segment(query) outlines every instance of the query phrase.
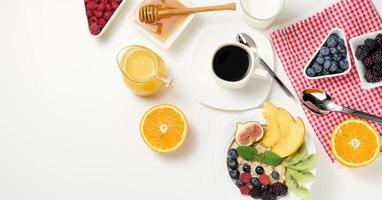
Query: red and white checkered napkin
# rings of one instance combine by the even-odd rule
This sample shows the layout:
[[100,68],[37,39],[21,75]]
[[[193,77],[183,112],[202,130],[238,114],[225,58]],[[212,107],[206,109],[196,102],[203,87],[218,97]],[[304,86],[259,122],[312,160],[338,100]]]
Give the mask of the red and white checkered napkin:
[[[327,91],[338,104],[347,106],[380,116],[382,116],[382,89],[381,87],[370,90],[365,90],[361,88],[360,82],[355,65],[352,58],[352,69],[347,75],[325,79],[309,80],[304,77],[303,71],[304,67],[313,55],[316,50],[331,30],[336,27],[340,28],[344,30],[348,39],[370,32],[382,29],[382,20],[374,8],[371,0],[342,0],[337,3],[314,15],[304,20],[285,28],[279,29],[271,33],[271,38],[277,53],[297,94],[301,94],[301,91],[306,88],[321,88]],[[342,121],[351,117],[340,113],[332,113],[326,116],[320,116],[316,115],[304,108],[306,114],[316,134],[329,156],[333,160],[330,148],[330,138],[332,130]],[[376,123],[372,124],[382,133],[382,126]]]

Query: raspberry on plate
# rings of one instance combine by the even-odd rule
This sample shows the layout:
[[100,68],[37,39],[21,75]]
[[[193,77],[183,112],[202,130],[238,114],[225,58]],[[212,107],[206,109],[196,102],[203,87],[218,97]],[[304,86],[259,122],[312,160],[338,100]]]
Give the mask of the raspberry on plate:
[[242,195],[249,195],[251,190],[250,189],[248,186],[244,186],[240,188],[240,191]]
[[250,173],[248,172],[244,172],[246,173],[242,173],[240,176],[240,180],[247,184],[250,183],[252,177]]
[[270,184],[270,180],[268,176],[264,174],[262,174],[261,176],[260,174],[259,180],[262,185],[266,185]]

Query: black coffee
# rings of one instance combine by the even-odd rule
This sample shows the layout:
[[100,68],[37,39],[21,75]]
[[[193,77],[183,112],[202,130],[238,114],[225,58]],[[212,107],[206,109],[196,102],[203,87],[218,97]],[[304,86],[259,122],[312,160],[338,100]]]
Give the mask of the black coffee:
[[218,50],[213,59],[213,69],[215,74],[220,78],[224,80],[233,82],[234,81],[238,81],[244,78],[247,74],[249,70],[250,58],[246,50],[234,45],[230,45],[222,48]]

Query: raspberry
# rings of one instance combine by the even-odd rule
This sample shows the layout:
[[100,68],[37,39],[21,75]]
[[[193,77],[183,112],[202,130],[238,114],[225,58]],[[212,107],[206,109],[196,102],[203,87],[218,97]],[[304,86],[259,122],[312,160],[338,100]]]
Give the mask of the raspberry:
[[374,63],[381,64],[382,62],[382,50],[378,50],[372,54],[372,59]]
[[93,10],[97,8],[97,3],[93,1],[89,1],[86,6],[87,6],[88,9]]
[[106,3],[102,2],[98,4],[97,9],[97,10],[102,11],[104,11],[105,7],[105,4]]
[[252,177],[250,173],[248,172],[244,172],[246,173],[242,173],[240,176],[240,180],[247,184],[250,183]]
[[123,0],[114,0],[112,1],[116,2],[120,4],[122,1]]
[[94,12],[92,10],[88,9],[86,9],[86,14],[89,19],[91,17],[94,16]]
[[264,174],[262,174],[261,176],[260,174],[259,180],[262,185],[268,185],[270,182],[270,180],[268,176]]
[[105,19],[101,18],[98,20],[98,24],[102,29],[106,24],[107,23]]
[[288,187],[285,185],[279,182],[275,182],[277,183],[273,184],[270,190],[270,192],[271,192],[277,196],[285,196],[288,192]]
[[370,51],[366,45],[362,45],[358,46],[356,50],[355,55],[358,60],[362,60],[363,59],[367,56],[368,56],[368,55]]
[[250,188],[248,186],[244,186],[240,188],[240,191],[242,195],[249,195],[250,193]]
[[94,23],[93,25],[92,23],[89,29],[91,34],[96,35],[98,35],[100,33],[101,29],[99,25]]
[[99,18],[103,17],[103,13],[104,15],[103,11],[95,10],[94,13],[97,18]]
[[113,14],[113,12],[111,11],[106,11],[103,16],[104,19],[108,21],[111,17]]
[[112,1],[111,4],[112,9],[115,10],[118,8],[119,5],[120,4],[114,1]]
[[374,66],[374,64],[373,60],[371,56],[367,56],[369,57],[365,57],[362,61],[362,62],[366,69],[369,69]]
[[110,11],[112,10],[112,8],[110,4],[111,3],[106,3],[105,6],[105,10]]
[[96,16],[92,16],[94,17],[89,18],[88,22],[89,20],[89,24],[97,24],[98,22],[98,20]]

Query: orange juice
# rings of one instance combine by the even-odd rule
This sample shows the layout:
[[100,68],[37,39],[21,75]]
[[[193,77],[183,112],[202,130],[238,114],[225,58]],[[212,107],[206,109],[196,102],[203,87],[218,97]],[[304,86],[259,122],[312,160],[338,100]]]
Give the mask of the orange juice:
[[164,62],[161,57],[154,52],[147,48],[141,46],[135,45],[122,49],[120,52],[117,59],[119,67],[123,75],[124,82],[135,94],[144,96],[153,94],[157,92],[164,86],[170,86],[173,80],[167,76],[167,74]]

